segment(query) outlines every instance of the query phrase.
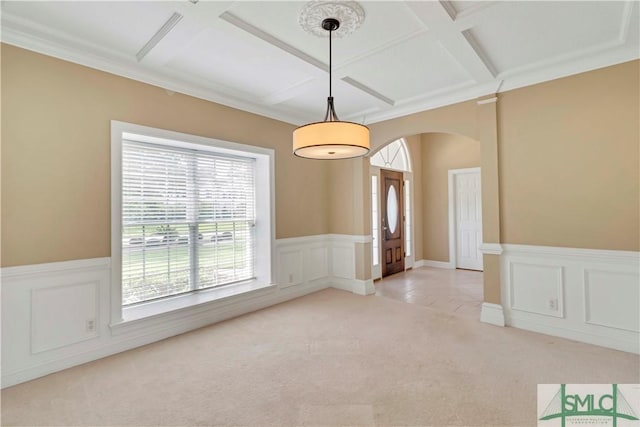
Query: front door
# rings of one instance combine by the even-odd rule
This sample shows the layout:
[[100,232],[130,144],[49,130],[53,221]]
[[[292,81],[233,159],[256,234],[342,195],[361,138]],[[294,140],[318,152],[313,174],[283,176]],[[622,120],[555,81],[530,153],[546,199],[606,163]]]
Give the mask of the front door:
[[403,191],[403,173],[386,170],[381,170],[381,202],[382,272],[383,277],[400,272],[404,271],[404,250]]

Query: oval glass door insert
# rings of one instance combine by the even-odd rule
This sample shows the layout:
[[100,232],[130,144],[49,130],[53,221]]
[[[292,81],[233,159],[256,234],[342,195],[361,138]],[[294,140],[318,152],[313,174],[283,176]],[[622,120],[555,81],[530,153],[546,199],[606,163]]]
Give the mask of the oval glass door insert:
[[387,198],[387,223],[389,227],[389,233],[394,234],[398,224],[398,200],[396,191],[393,185],[389,187]]

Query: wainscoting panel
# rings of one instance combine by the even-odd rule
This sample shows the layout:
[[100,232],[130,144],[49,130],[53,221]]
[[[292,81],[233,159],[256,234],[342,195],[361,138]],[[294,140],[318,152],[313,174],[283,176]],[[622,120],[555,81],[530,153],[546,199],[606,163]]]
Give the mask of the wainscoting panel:
[[299,284],[303,282],[303,249],[294,247],[288,247],[278,250],[278,282],[281,288]]
[[630,352],[640,353],[640,256],[639,252],[597,250],[517,245],[504,244],[501,260],[502,301],[507,325]]
[[333,244],[332,253],[332,268],[333,276],[339,278],[346,278],[348,279],[355,278],[355,248],[352,244],[339,242]]
[[127,324],[119,323],[121,319],[111,319],[111,258],[103,258],[4,268],[2,274],[1,298],[2,306],[2,387],[10,386],[54,372],[147,344],[321,290],[331,286],[361,294],[367,293],[369,284],[355,279],[355,245],[371,236],[319,235],[276,240],[273,259],[275,283],[243,294],[233,295],[192,306],[132,321]]
[[329,251],[330,249],[326,243],[322,244],[311,245],[306,251],[305,262],[306,279],[310,281],[327,278],[329,275]]
[[99,281],[86,283],[66,285],[41,289],[33,289],[31,293],[31,341],[33,354],[75,344],[79,342],[98,337],[99,305]]
[[522,262],[512,261],[510,266],[510,305],[512,310],[518,310],[548,316],[563,317],[563,267],[558,265],[532,264]]
[[76,355],[91,352],[105,345],[109,331],[108,324],[110,265],[109,257],[2,269],[2,387],[17,383],[60,369],[49,370],[45,367],[53,361],[64,361]]
[[628,272],[586,269],[584,273],[585,321],[590,324],[636,332],[640,332],[640,287],[638,276],[632,272]]

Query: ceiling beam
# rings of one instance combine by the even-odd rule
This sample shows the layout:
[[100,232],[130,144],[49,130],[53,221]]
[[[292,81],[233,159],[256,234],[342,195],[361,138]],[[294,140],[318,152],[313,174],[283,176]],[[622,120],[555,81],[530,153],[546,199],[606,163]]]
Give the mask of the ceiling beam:
[[449,14],[459,30],[463,30],[479,24],[489,15],[489,9],[501,4],[501,2],[495,1],[479,1],[459,12],[457,12],[451,2],[447,0],[440,0],[440,2],[445,9],[453,11]]
[[147,42],[138,52],[135,56],[139,63],[178,23],[183,17],[181,13],[174,12],[172,15],[162,26]]
[[158,67],[163,67],[172,60],[179,55],[204,31],[211,27],[212,22],[217,21],[217,16],[233,4],[229,1],[221,2],[202,2],[198,4],[186,1],[175,5],[174,12],[182,16],[178,25],[173,26],[171,30],[165,33],[147,53],[143,58],[137,58],[140,63],[147,66]]
[[377,99],[381,101],[389,106],[393,106],[395,103],[392,99],[387,97],[382,94],[371,88],[348,76],[346,76],[341,78],[341,80],[348,84]]
[[322,62],[300,50],[277,38],[244,20],[228,11],[224,11],[219,17],[219,18],[272,45],[297,58],[317,68],[322,71],[328,72],[328,66]]
[[451,15],[456,12],[450,4],[446,3],[427,1],[429,2],[406,2],[406,4],[423,23],[441,44],[453,57],[472,77],[477,82],[485,82],[495,79],[495,71],[490,63],[485,63],[487,56],[477,43],[470,43],[469,38],[457,28]]

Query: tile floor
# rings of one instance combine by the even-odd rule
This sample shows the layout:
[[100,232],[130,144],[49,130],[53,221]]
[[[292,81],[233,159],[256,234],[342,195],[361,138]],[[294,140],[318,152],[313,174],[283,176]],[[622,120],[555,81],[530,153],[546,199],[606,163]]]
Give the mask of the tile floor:
[[404,302],[420,305],[451,314],[474,318],[479,320],[483,295],[483,277],[481,272],[466,270],[454,270],[424,267],[420,267],[375,281],[376,295]]

